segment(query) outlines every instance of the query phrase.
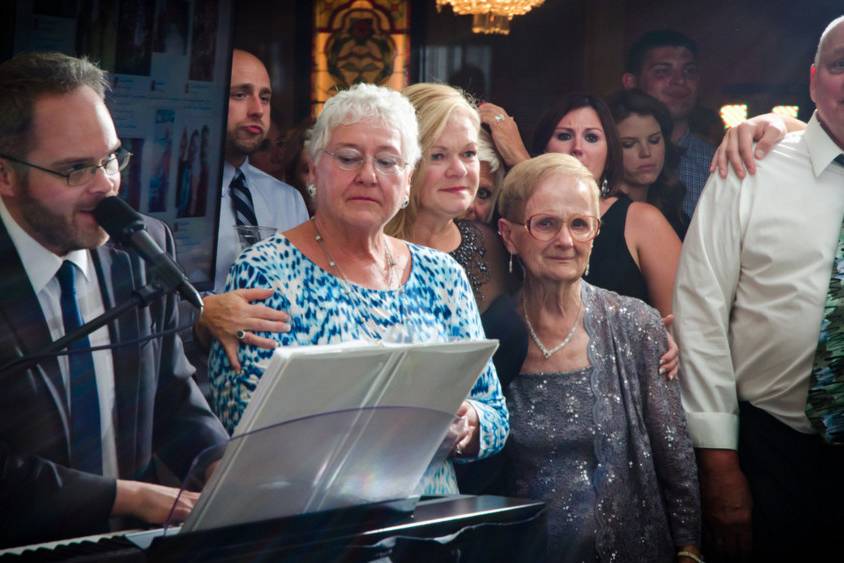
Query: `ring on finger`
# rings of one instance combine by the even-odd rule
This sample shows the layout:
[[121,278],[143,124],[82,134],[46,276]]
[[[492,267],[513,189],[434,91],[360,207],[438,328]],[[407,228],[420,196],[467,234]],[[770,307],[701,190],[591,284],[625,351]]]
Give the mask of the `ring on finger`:
[[462,446],[461,446],[458,444],[455,448],[455,452],[457,456],[461,456],[463,452]]
[[500,122],[504,121],[505,117],[504,115],[500,114],[496,114],[493,118],[497,121],[495,122]]
[[244,341],[247,334],[246,331],[242,329],[238,329],[235,334],[235,336],[238,341]]

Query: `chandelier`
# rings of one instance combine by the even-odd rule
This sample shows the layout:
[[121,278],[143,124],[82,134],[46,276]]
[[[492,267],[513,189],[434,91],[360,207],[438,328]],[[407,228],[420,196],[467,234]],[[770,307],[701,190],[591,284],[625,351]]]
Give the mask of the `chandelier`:
[[510,31],[510,22],[514,16],[523,15],[542,4],[545,0],[435,0],[438,13],[445,5],[450,4],[454,13],[460,15],[473,15],[472,33],[508,35]]

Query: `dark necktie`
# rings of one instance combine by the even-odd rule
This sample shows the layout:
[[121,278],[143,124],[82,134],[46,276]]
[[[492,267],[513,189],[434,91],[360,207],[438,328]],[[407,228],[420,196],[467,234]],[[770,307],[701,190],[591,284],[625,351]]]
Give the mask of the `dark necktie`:
[[[69,369],[68,379],[70,390],[71,436],[71,466],[82,471],[98,474],[102,474],[101,428],[98,393],[93,358],[91,351],[75,352],[90,347],[90,340],[86,337],[69,345],[68,365]],[[75,284],[76,268],[72,262],[65,260],[56,275],[61,288],[60,299],[65,335],[75,330],[83,324],[82,317],[79,309]]]
[[[831,279],[826,298],[818,347],[816,351],[807,400],[806,412],[807,416],[815,428],[827,442],[835,444],[844,444],[844,221],[842,224],[833,264]],[[835,162],[844,168],[844,154],[837,156]]]
[[233,212],[237,226],[246,225],[258,226],[258,224],[250,191],[246,185],[243,173],[238,169],[230,184],[230,189]]

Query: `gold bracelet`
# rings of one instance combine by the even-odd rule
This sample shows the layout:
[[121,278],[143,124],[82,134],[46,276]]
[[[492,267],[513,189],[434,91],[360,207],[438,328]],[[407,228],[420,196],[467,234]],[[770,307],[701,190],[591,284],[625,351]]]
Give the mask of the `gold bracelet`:
[[696,563],[705,563],[702,557],[691,552],[683,550],[677,553],[677,557],[686,557],[692,559]]

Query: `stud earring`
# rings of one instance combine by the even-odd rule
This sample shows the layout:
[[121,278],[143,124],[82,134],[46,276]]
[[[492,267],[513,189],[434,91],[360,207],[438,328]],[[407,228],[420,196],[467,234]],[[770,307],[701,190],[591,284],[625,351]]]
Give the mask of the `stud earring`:
[[409,205],[409,198],[407,197],[405,197],[401,204],[401,209],[406,209]]
[[589,265],[588,262],[584,272],[583,277],[588,277],[590,269],[589,270]]
[[306,185],[306,190],[308,194],[312,199],[316,197],[317,191],[316,187],[314,184],[310,183]]

